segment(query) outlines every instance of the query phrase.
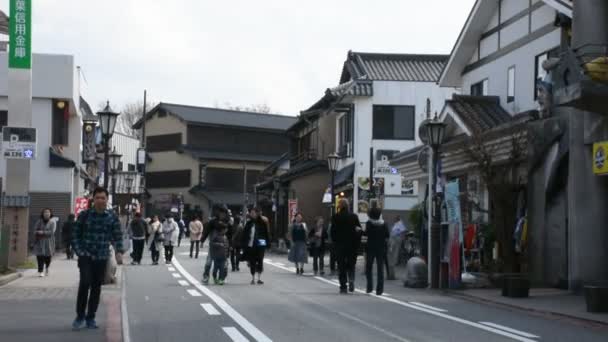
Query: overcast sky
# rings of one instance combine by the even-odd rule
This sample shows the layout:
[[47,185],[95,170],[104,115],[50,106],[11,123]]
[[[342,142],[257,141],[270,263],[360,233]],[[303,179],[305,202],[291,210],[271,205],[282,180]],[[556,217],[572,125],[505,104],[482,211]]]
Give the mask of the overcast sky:
[[[33,20],[33,52],[73,54],[87,81],[81,80],[81,92],[95,108],[107,98],[118,107],[141,98],[145,88],[152,100],[194,105],[211,106],[228,102],[234,105],[268,104],[275,112],[296,115],[319,99],[326,88],[337,85],[342,66],[348,51],[408,53],[449,53],[475,0],[228,0],[35,0]],[[8,14],[8,0],[0,0],[3,10]]]

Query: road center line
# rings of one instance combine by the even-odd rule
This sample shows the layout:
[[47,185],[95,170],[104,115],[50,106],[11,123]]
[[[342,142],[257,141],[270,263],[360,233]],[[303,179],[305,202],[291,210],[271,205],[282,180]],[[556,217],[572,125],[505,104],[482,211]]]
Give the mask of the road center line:
[[186,287],[190,285],[189,284],[186,280],[179,280],[178,283],[182,286]]
[[220,315],[220,312],[210,303],[200,303],[201,307],[210,315]]
[[175,278],[181,278],[181,275],[178,273],[172,273],[172,276]]
[[236,328],[232,327],[223,327],[224,332],[233,340],[231,341],[240,342],[248,342],[249,340],[239,332]]
[[492,327],[506,331],[512,333],[520,335],[524,337],[533,338],[539,338],[541,337],[525,332],[521,331],[511,328],[497,324],[489,322],[479,322],[479,323]]
[[408,302],[411,304],[419,306],[427,309],[432,310],[439,312],[447,312],[447,310],[442,309],[428,305],[417,302]]
[[257,341],[260,342],[273,342],[270,338],[263,333],[229,305],[227,302],[208,288],[203,286],[188,272],[185,269],[177,259],[174,259],[174,265],[183,276],[194,286],[208,297],[243,329]]
[[188,289],[187,291],[190,295],[194,297],[198,297],[203,296],[199,292],[193,289]]

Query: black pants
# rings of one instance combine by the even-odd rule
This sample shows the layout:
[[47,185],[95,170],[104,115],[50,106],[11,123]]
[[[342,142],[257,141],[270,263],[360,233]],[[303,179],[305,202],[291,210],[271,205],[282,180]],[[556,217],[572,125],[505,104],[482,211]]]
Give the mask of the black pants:
[[180,229],[180,232],[178,236],[178,243],[177,247],[179,247],[181,245],[181,241],[183,236],[183,233]]
[[65,246],[65,248],[67,259],[73,259],[73,252],[71,244],[71,240],[68,240],[64,242]]
[[153,263],[158,263],[160,255],[160,251],[156,249],[156,243],[154,242],[152,242],[150,248],[152,260]]
[[256,248],[251,248],[248,253],[249,258],[249,262],[250,272],[253,276],[256,272],[261,274],[263,271],[263,262],[265,251],[264,249]]
[[343,250],[337,246],[336,251],[337,262],[339,274],[340,290],[346,290],[348,283],[354,284],[355,280],[355,271],[356,257],[356,252],[348,250]]
[[366,266],[367,288],[367,292],[372,292],[374,287],[373,275],[372,271],[374,262],[376,262],[377,266],[377,279],[376,294],[383,294],[384,280],[384,274],[385,260],[384,251],[366,251]]
[[143,240],[137,240],[133,239],[132,241],[133,251],[132,257],[134,262],[141,263],[141,261],[143,254],[144,245],[145,241]]
[[166,261],[171,262],[173,257],[173,252],[174,246],[164,246],[165,252],[165,257]]
[[332,272],[335,272],[337,267],[337,258],[336,254],[335,247],[336,246],[332,245],[330,247],[330,266],[329,264],[331,273]]
[[322,274],[324,271],[324,262],[325,250],[322,248],[315,248],[312,250],[313,266],[313,271],[316,273],[320,271]]
[[51,262],[51,256],[37,256],[38,272],[41,273],[44,271],[44,267],[46,264],[46,267],[47,271],[49,267]]
[[241,254],[241,248],[231,248],[230,253],[230,258],[231,266],[233,271],[238,270],[239,270],[239,266]]
[[[94,319],[99,305],[102,283],[105,272],[107,260],[93,260],[89,257],[79,257],[78,261],[78,265],[80,272],[80,280],[76,307],[77,319]],[[85,318],[85,312],[87,309],[87,301],[88,303],[88,310]]]
[[200,240],[195,240],[197,241],[191,241],[190,252],[190,256],[192,259],[194,250],[195,247],[195,257],[198,258],[200,247]]

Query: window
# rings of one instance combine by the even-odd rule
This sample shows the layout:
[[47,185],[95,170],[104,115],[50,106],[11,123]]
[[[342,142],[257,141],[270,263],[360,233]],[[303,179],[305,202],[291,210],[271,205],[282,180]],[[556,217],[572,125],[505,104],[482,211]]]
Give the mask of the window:
[[538,82],[544,79],[547,74],[545,68],[544,70],[542,66],[543,62],[550,58],[558,57],[559,53],[559,48],[556,47],[535,57],[535,71],[534,88],[533,86],[534,92],[534,99],[537,100],[537,92],[536,90]]
[[352,152],[353,148],[352,144],[353,140],[354,124],[354,111],[351,107],[351,109],[343,115],[338,119],[338,147],[337,151],[340,156],[344,157],[348,157],[352,156]]
[[373,139],[379,139],[390,140],[394,139],[411,140],[415,139],[415,106],[394,106],[378,105],[373,107]]
[[488,79],[485,79],[481,81],[472,85],[471,84],[470,95],[475,96],[484,96],[488,95]]
[[511,66],[508,70],[507,93],[507,102],[509,103],[514,101],[515,99],[515,66]]
[[176,170],[174,171],[152,172],[146,173],[146,186],[149,188],[175,188],[190,187],[191,177],[191,170]]
[[4,110],[3,110],[1,111],[0,112],[0,129],[7,125],[8,119],[8,111]]
[[67,101],[57,100],[53,100],[52,119],[52,145],[68,145],[68,141],[69,115],[69,105]]
[[120,161],[118,166],[118,170],[116,171],[123,171],[123,169],[124,165],[122,161]]
[[136,166],[134,164],[130,164],[129,162],[128,167],[128,171],[136,171]]
[[148,152],[152,152],[173,151],[177,150],[181,145],[182,137],[181,133],[175,133],[177,134],[172,134],[152,136],[148,136],[146,139],[146,145]]

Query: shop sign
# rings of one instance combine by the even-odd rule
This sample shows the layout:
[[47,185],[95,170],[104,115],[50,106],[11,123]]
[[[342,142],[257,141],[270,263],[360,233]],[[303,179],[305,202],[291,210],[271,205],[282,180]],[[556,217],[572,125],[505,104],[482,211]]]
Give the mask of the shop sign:
[[608,174],[608,164],[607,160],[608,145],[608,141],[594,143],[593,148],[593,170],[594,174],[599,175],[604,175]]

